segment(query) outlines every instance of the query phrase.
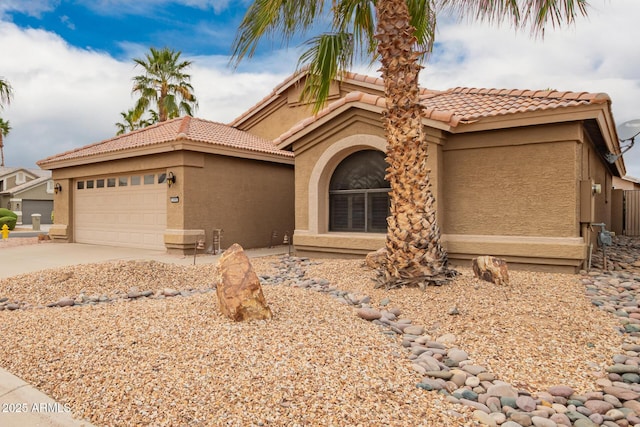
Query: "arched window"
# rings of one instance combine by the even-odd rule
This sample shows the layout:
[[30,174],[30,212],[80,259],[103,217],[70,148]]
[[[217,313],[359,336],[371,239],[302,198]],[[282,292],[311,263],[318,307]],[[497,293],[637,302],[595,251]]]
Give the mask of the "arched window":
[[341,162],[335,170],[331,179],[329,194],[330,210],[329,231],[387,232],[387,224],[386,219],[389,214],[389,201],[388,194],[390,187],[389,183],[385,179],[385,170],[387,166],[384,153],[376,150],[363,150],[350,155]]

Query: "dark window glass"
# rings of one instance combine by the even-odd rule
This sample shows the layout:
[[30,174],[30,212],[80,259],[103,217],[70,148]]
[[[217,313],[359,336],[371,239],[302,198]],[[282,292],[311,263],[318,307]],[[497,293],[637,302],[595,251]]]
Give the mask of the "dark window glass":
[[159,174],[158,175],[158,184],[162,184],[165,183],[166,179],[166,173],[161,173]]
[[91,189],[94,188],[94,181],[92,180],[87,180],[86,183],[86,187],[87,189]]
[[116,179],[114,178],[108,178],[107,181],[107,187],[115,187],[116,185]]
[[118,180],[118,186],[127,186],[128,184],[128,177],[119,177]]
[[78,181],[77,184],[77,189],[79,190],[84,189],[84,181]]
[[105,183],[104,179],[100,179],[96,180],[96,187],[99,188],[104,188],[105,184]]
[[389,202],[388,193],[390,185],[385,179],[386,165],[384,153],[374,150],[364,150],[353,154],[344,159],[335,170],[330,182],[329,208],[330,212],[329,223],[329,230],[335,231],[386,232],[387,225],[386,219],[389,214]]

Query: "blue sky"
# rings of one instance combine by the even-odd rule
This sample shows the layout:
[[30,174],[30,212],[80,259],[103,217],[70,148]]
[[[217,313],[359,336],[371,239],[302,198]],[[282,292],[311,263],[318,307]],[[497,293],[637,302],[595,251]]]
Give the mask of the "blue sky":
[[[169,47],[182,52],[182,57],[192,61],[192,83],[200,101],[196,116],[225,123],[232,120],[263,97],[295,70],[301,39],[285,50],[279,42],[265,43],[253,59],[244,61],[236,71],[228,66],[230,50],[237,26],[250,2],[226,0],[0,0],[0,76],[12,84],[15,94],[13,102],[0,115],[11,123],[12,129],[4,143],[7,166],[35,167],[35,162],[50,155],[112,137],[121,112],[132,106],[131,79],[139,70],[134,68],[132,58],[143,57],[150,47]],[[552,89],[608,93],[613,100],[612,110],[617,123],[640,118],[640,54],[637,47],[640,31],[636,18],[640,15],[640,0],[591,0],[590,17],[581,19],[571,28],[547,31],[544,40],[531,39],[528,33],[516,33],[507,26],[499,28],[440,15],[437,37],[438,47],[421,74],[421,84],[432,89],[445,89],[457,86],[520,89]],[[640,147],[640,143],[625,156],[628,175],[640,177]],[[377,75],[376,69],[359,66],[353,71]]]

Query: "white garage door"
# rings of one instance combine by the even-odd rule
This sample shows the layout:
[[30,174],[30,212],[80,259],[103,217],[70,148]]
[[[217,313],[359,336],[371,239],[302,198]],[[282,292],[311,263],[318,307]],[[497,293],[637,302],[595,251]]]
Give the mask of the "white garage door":
[[163,238],[166,227],[166,203],[167,191],[164,171],[155,173],[135,174],[79,179],[75,182],[74,190],[75,212],[75,241],[81,243],[153,249],[165,249]]

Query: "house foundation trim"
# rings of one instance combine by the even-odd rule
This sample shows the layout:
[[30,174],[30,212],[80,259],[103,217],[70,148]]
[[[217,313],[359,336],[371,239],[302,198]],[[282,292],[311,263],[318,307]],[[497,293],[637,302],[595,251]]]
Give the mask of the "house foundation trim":
[[466,235],[446,234],[442,236],[444,246],[448,253],[449,259],[453,265],[469,265],[472,259],[480,255],[490,255],[506,259],[512,269],[519,269],[575,273],[582,267],[587,256],[587,245],[582,237],[538,237],[516,236],[482,235]]
[[167,229],[164,234],[164,242],[168,252],[171,253],[178,253],[183,254],[189,251],[193,251],[199,236],[205,236],[205,230],[201,229]]
[[295,230],[293,242],[295,246],[296,252],[301,255],[312,255],[330,257],[340,257],[353,256],[362,257],[369,253],[385,246],[385,241],[386,235],[381,233],[312,233],[302,230]]
[[64,224],[53,224],[50,228],[48,232],[49,236],[53,242],[67,243],[70,242],[68,231],[68,225]]

